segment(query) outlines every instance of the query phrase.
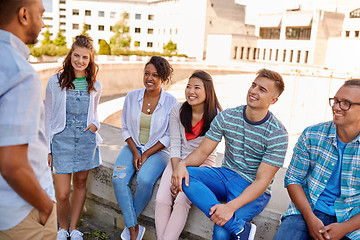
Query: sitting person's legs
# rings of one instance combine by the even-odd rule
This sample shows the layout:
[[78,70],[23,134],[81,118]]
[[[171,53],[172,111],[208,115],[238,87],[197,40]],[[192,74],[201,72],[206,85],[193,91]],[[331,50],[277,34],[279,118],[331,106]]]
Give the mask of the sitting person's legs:
[[[311,240],[305,219],[303,218],[301,214],[296,214],[287,216],[284,219],[283,218],[281,224],[274,237],[274,240],[285,240],[289,239],[300,240],[307,240],[307,239]],[[321,212],[315,209],[314,213],[324,224],[325,226],[330,224],[333,223],[337,222],[336,217]],[[350,238],[345,237],[341,239],[343,240],[347,240]]]
[[168,162],[169,158],[169,154],[163,151],[159,151],[148,158],[142,166],[139,171],[137,175],[137,185],[136,190],[134,196],[134,205],[136,213],[137,218],[141,213],[147,204],[151,197],[153,192],[153,186],[156,181],[162,174]]
[[[224,201],[228,202],[239,196],[250,184],[234,171],[226,168],[206,168],[188,167],[189,177],[189,187],[186,187],[183,183],[183,189],[188,198],[205,214],[210,218],[209,212],[211,207],[217,204],[220,204],[220,201]],[[256,200],[242,207],[235,212],[233,216],[223,227],[231,234],[235,234],[243,230],[245,222],[249,221],[264,209],[270,198],[269,194],[264,193]],[[217,233],[213,235],[215,239]]]

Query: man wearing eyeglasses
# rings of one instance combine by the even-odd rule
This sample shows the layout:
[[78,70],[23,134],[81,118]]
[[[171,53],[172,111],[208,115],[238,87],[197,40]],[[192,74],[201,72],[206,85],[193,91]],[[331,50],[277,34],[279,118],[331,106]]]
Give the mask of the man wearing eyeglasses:
[[293,157],[285,177],[285,185],[292,200],[289,207],[275,236],[274,240],[285,239],[301,240],[312,238],[316,240],[337,239],[360,239],[360,110],[360,79],[347,80],[333,98],[328,99],[333,113],[333,120],[306,128],[300,137],[294,149]]

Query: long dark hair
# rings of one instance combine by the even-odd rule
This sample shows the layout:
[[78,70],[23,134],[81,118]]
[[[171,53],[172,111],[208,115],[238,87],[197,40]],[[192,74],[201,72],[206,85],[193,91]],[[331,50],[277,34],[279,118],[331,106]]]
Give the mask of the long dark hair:
[[[199,136],[204,136],[208,130],[212,121],[219,111],[222,111],[222,109],[215,92],[213,81],[212,77],[206,72],[201,70],[197,70],[191,75],[189,79],[195,77],[199,79],[203,82],[205,90],[205,95],[203,119],[204,119],[202,130]],[[191,122],[192,120],[192,108],[190,104],[186,100],[182,105],[180,109],[180,120],[185,129],[187,133],[193,134]]]
[[71,56],[75,48],[78,47],[86,48],[90,50],[90,60],[88,65],[85,70],[86,74],[86,80],[88,84],[88,93],[93,90],[96,91],[94,86],[99,67],[94,60],[94,49],[92,44],[92,40],[90,37],[83,35],[78,35],[75,39],[69,52],[65,58],[63,62],[63,66],[58,71],[58,76],[59,82],[61,89],[67,88],[65,90],[71,89],[75,89],[73,82],[75,79],[75,75],[73,67],[71,63]]

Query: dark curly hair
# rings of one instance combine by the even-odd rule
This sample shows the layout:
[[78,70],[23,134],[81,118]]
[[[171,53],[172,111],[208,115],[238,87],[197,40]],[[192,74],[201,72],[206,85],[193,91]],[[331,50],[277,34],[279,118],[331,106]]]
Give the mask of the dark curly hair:
[[[210,125],[215,116],[217,115],[218,111],[222,111],[222,109],[215,92],[215,89],[213,84],[213,80],[210,74],[206,72],[201,70],[197,70],[191,75],[189,79],[193,78],[197,78],[201,80],[204,85],[205,93],[204,109],[203,118],[204,120],[201,133],[198,135],[203,137],[210,127]],[[192,107],[186,100],[182,105],[180,109],[180,120],[185,129],[185,132],[193,134],[191,122],[192,120]]]
[[173,73],[173,69],[172,67],[167,60],[162,57],[158,56],[152,56],[150,60],[146,63],[145,67],[150,64],[153,64],[155,67],[160,78],[162,83],[165,84],[169,83],[171,80],[172,75]]
[[95,63],[94,58],[94,49],[92,44],[92,40],[90,37],[83,35],[78,35],[75,39],[69,52],[65,58],[63,62],[63,66],[58,71],[58,76],[59,82],[61,89],[67,88],[65,90],[71,89],[75,89],[73,82],[75,79],[75,75],[73,67],[71,63],[71,56],[75,48],[78,47],[86,48],[90,50],[90,60],[88,65],[85,70],[86,74],[86,80],[88,84],[88,91],[89,95],[92,90],[96,91],[94,86],[99,68],[97,64]]

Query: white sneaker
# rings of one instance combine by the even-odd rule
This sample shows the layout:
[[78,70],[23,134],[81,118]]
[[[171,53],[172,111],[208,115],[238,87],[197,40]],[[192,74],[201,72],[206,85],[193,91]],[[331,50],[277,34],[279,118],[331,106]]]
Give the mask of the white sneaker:
[[121,239],[124,240],[130,240],[130,233],[128,228],[126,226],[125,228],[122,232],[121,235]]
[[70,234],[70,239],[73,240],[83,240],[83,233],[82,233],[79,231],[75,229],[76,230],[72,230]]
[[[128,228],[126,227],[121,234],[121,239],[124,240],[130,240],[130,233]],[[142,240],[143,237],[146,229],[145,228],[144,226],[139,225],[139,232],[137,238],[137,240]]]
[[55,239],[60,240],[67,240],[69,236],[69,235],[68,231],[64,229],[60,229],[57,233],[57,238]]
[[146,229],[145,228],[144,226],[140,225],[139,226],[139,232],[137,238],[137,240],[142,240],[143,237]]

